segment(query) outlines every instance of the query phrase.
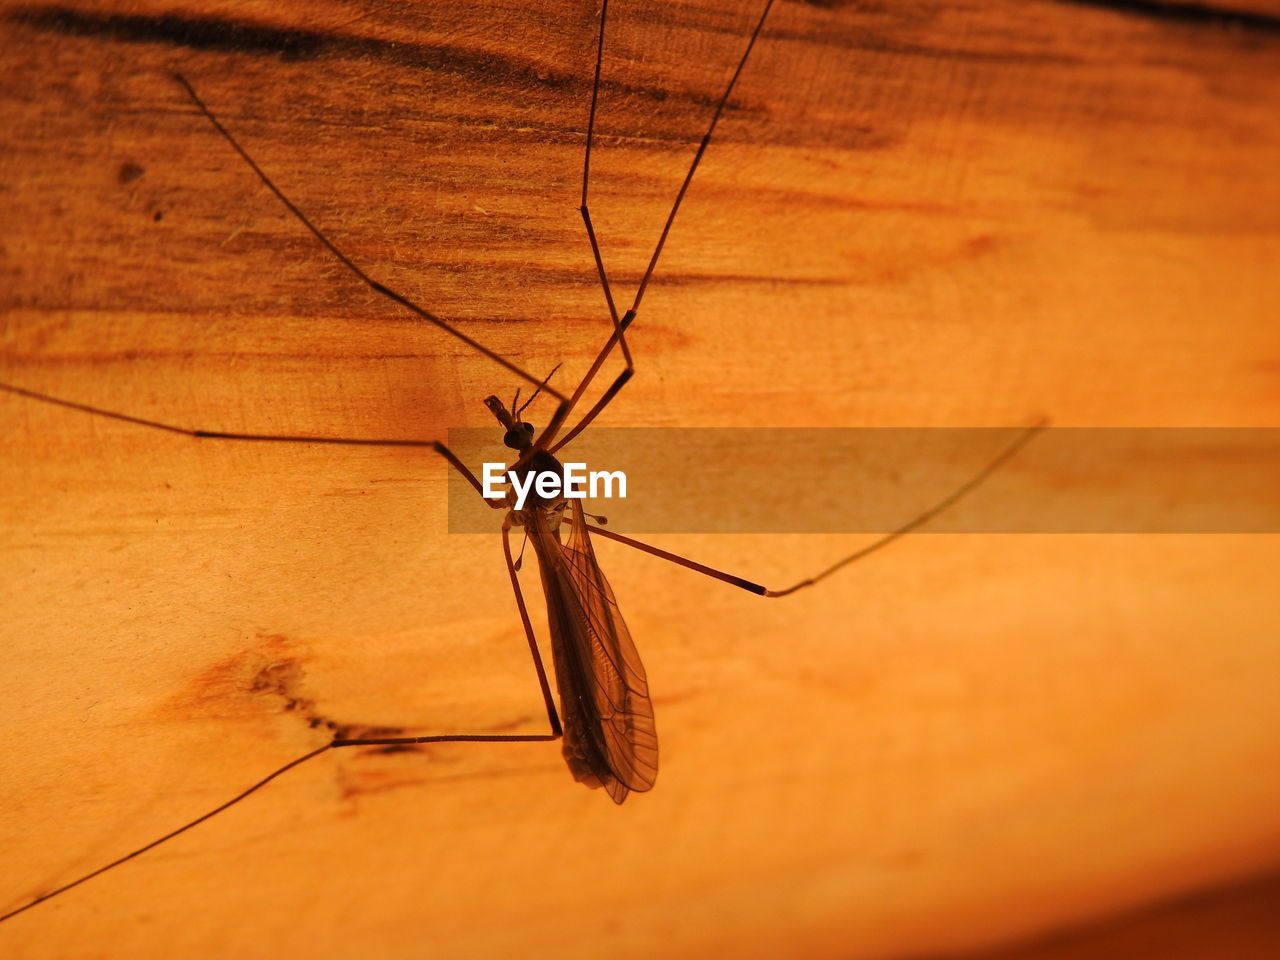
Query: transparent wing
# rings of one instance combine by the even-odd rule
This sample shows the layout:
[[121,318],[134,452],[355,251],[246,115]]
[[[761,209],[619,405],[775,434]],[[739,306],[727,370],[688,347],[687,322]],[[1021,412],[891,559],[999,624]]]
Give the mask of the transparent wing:
[[651,788],[656,780],[658,756],[656,731],[645,671],[612,592],[596,560],[579,501],[572,502],[572,529],[566,541],[561,542],[538,514],[530,529],[539,559],[548,607],[554,660],[564,723],[564,754],[577,779],[594,786],[604,786],[616,802],[621,803],[630,791],[642,792]]

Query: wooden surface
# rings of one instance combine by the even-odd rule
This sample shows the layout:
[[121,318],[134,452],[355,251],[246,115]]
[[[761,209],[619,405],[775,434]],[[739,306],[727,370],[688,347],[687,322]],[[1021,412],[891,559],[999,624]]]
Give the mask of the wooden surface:
[[[809,593],[767,602],[610,544],[598,549],[649,669],[663,752],[658,788],[620,807],[572,782],[554,745],[453,746],[393,755],[328,754],[170,845],[0,926],[4,957],[583,956],[892,957],[978,948],[1101,917],[1280,864],[1280,612],[1273,592],[1280,545],[1265,536],[916,536]],[[1004,426],[1046,415],[1065,426],[1276,426],[1280,420],[1280,335],[1276,323],[1280,206],[1276,4],[1226,23],[1141,4],[937,3],[778,6],[680,219],[633,334],[639,374],[606,415],[611,426]],[[515,390],[509,374],[360,288],[280,207],[197,113],[169,73],[180,69],[289,196],[370,272],[537,373],[559,364],[571,384],[608,329],[575,207],[591,66],[595,4],[139,4],[8,7],[0,19],[4,312],[0,379],[26,388],[203,429],[436,438],[450,427],[489,425],[482,397]],[[539,705],[495,536],[445,533],[445,466],[418,451],[204,443],[3,396],[1,902],[10,909],[171,829],[324,740],[305,716],[430,733],[540,730]],[[594,211],[612,277],[630,290],[754,13],[753,4],[619,4],[609,41]],[[854,549],[865,537],[655,537],[661,545],[768,583],[787,583]]]
[[1128,960],[1135,957],[1158,957],[1162,960],[1272,960],[1280,934],[1280,877],[1272,876],[1179,899],[1117,917],[1107,921],[1046,936],[1040,942],[1007,950],[983,951],[980,960]]

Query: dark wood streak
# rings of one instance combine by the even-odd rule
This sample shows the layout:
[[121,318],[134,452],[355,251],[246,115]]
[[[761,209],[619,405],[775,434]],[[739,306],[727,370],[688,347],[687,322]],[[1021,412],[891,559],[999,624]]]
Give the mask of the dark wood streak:
[[1104,9],[1130,16],[1195,26],[1212,26],[1272,33],[1280,32],[1280,18],[1255,11],[1236,10],[1202,4],[1169,2],[1165,0],[1053,0],[1059,3]]
[[[10,11],[9,21],[40,30],[68,35],[102,38],[122,43],[158,43],[181,48],[279,56],[286,63],[330,58],[355,61],[372,60],[414,69],[448,74],[477,83],[511,85],[527,93],[536,89],[548,94],[584,94],[588,86],[580,75],[554,70],[546,61],[518,59],[461,47],[402,42],[339,33],[275,27],[250,21],[216,17],[169,14],[155,16],[88,12],[58,5],[30,5]],[[605,78],[601,88],[625,97],[636,97],[656,103],[685,100],[694,108],[710,109],[717,99],[707,92],[675,97],[669,89],[640,84],[614,82]],[[741,110],[743,105],[729,102],[728,110]]]
[[284,29],[247,21],[215,17],[169,14],[157,16],[92,13],[56,5],[19,7],[8,18],[19,24],[62,34],[103,38],[124,43],[160,43],[182,48],[276,55],[287,61],[307,61],[330,57],[352,60],[372,59],[407,67],[448,73],[490,83],[497,81],[522,86],[535,85],[551,91],[580,91],[586,87],[582,78],[549,69],[545,64],[528,62],[462,48],[390,41],[373,38],[297,29]]

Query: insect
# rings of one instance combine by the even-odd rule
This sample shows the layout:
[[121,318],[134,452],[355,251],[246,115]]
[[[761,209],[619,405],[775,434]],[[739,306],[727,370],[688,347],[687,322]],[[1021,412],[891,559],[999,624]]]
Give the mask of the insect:
[[[609,615],[611,599],[603,599],[609,596],[603,588],[598,588],[595,594],[586,594],[581,587],[576,588],[568,586],[572,581],[573,574],[567,566],[561,574],[554,573],[548,574],[546,565],[541,565],[543,570],[544,581],[552,607],[551,616],[553,623],[552,631],[563,639],[569,633],[578,628],[589,615],[585,610],[573,611],[563,606],[568,603],[568,597],[589,595],[595,597],[600,605],[599,609],[607,612],[594,614],[597,618]],[[560,546],[553,529],[536,526],[541,520],[534,520],[536,530],[533,535],[534,548],[542,560],[549,560],[553,565],[557,556],[585,557],[591,549],[588,530],[593,529],[579,512],[575,511],[570,520],[570,532],[567,544]],[[613,761],[606,758],[602,767],[599,755],[591,757],[583,755],[577,758],[579,766],[575,767],[575,771],[583,774],[584,778],[593,777],[603,785],[612,788],[610,792],[619,800],[629,790],[645,789],[652,784],[652,774],[644,771],[638,772],[626,779],[618,775],[623,772],[613,765]],[[552,724],[553,731],[552,735],[540,734],[485,734],[473,736],[463,735],[446,735],[421,738],[371,735],[363,737],[355,736],[340,737],[334,742],[340,745],[358,745],[391,747],[408,745],[408,741],[418,742],[429,741],[451,741],[476,739],[485,740],[530,740],[553,739],[557,731],[554,718]],[[486,355],[507,367],[509,375],[513,373],[525,379],[529,387],[540,387],[550,392],[557,402],[556,409],[550,418],[548,431],[567,424],[567,416],[569,411],[568,396],[536,376],[528,374],[524,366],[518,366],[502,359],[500,354],[491,351]],[[588,421],[607,405],[626,381],[625,373],[612,380],[614,386],[607,390],[586,415]],[[603,356],[615,342],[620,349],[625,350],[626,341],[620,330],[629,322],[625,316],[614,315],[614,336],[607,339],[605,350],[599,355]],[[265,434],[256,434],[236,433],[232,431],[213,431],[200,434],[209,438],[230,438],[252,436],[263,438]],[[21,394],[25,392],[27,399],[40,399],[51,400],[57,403],[62,399],[36,391],[26,391],[22,388],[9,391]],[[592,722],[580,716],[576,716],[570,728],[581,732],[583,723]],[[583,742],[580,738],[570,743],[570,750],[596,749],[582,746]],[[321,751],[315,751],[269,777],[273,779],[286,769],[290,769],[303,759],[307,759]],[[107,408],[85,403],[100,414],[104,412],[112,413]],[[506,428],[520,430],[523,422],[513,418],[512,425]],[[642,293],[650,275],[647,271],[639,284]],[[651,551],[668,559],[677,559],[671,554],[664,551]],[[534,451],[534,456],[540,447],[536,444],[521,451],[522,458],[528,450]],[[597,268],[600,273],[604,274],[604,267],[601,260],[597,259]],[[123,419],[133,419],[146,422],[148,418],[134,418],[126,413]],[[768,11],[767,5],[758,22],[763,23]],[[504,410],[514,418],[519,413],[513,410]],[[660,244],[652,259],[656,261],[661,248]],[[720,101],[722,105],[730,95],[726,92]],[[557,609],[555,600],[556,596],[560,598],[561,606]],[[389,293],[385,287],[377,291],[385,295]],[[613,629],[616,637],[618,629],[625,629],[615,625]],[[606,335],[602,333],[598,340],[606,340]],[[155,426],[160,421],[150,421],[150,426]],[[647,695],[636,698],[647,701]],[[744,53],[741,62],[745,63],[747,58]],[[551,707],[548,693],[547,706]],[[764,588],[759,588],[754,592],[762,592]],[[555,716],[549,708],[549,716]],[[849,557],[842,564],[854,558]],[[589,567],[587,573],[593,576]],[[600,89],[597,81],[595,89]],[[703,572],[708,572],[707,568],[702,568]],[[678,197],[683,195],[682,188]],[[473,341],[472,347],[479,342]],[[558,670],[557,677],[563,672]],[[574,430],[569,430],[568,434],[572,434]],[[418,443],[419,446],[430,444]],[[546,683],[543,687],[546,694]],[[196,96],[192,89],[192,97]],[[696,567],[699,565],[686,563]],[[570,766],[574,765],[573,758]],[[557,623],[557,616],[561,617]],[[327,746],[321,750],[328,750]],[[636,689],[637,694],[642,692]]]

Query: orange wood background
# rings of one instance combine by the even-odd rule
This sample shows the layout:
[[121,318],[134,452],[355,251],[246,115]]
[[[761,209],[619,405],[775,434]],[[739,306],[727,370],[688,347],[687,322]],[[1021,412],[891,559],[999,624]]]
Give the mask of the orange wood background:
[[[1273,536],[919,536],[804,595],[766,602],[610,544],[598,549],[648,666],[663,751],[658,788],[619,807],[571,782],[555,745],[452,746],[392,755],[328,754],[170,845],[0,926],[4,957],[524,956],[889,958],[985,949],[1269,870],[1280,864],[1280,621]],[[633,332],[639,373],[602,422],[639,426],[1011,426],[1045,415],[1064,426],[1275,426],[1280,420],[1280,178],[1280,6],[1255,0],[1226,22],[1161,5],[1034,2],[779,5],[696,181]],[[288,195],[367,270],[533,371],[579,376],[608,327],[576,209],[596,5],[535,2],[515,4],[253,3],[13,4],[0,12],[2,381],[133,414],[208,429],[434,438],[454,426],[488,426],[483,396],[515,390],[509,374],[362,289],[290,218],[194,109],[169,73],[180,69]],[[5,910],[153,839],[325,740],[306,715],[422,733],[540,731],[539,706],[495,537],[445,532],[445,466],[415,451],[204,443],[1,395],[1,908]],[[631,290],[755,12],[753,3],[617,4],[610,17],[594,210],[611,276]],[[655,537],[661,545],[772,585],[812,573],[866,537]]]

